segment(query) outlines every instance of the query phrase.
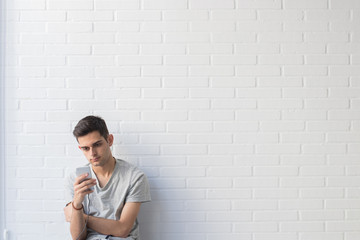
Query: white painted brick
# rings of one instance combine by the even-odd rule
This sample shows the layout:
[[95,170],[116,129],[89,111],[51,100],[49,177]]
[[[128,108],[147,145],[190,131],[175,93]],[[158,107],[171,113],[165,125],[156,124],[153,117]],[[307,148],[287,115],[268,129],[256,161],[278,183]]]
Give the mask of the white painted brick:
[[241,88],[242,87],[255,87],[256,81],[254,77],[212,77],[211,82],[211,86],[214,87],[218,87],[216,88],[223,87],[230,88],[237,87]]
[[215,167],[217,168],[212,168],[208,169],[207,174],[207,176],[214,177],[235,177],[246,176],[250,176],[252,171],[251,168],[252,167]]
[[273,220],[282,221],[294,221],[298,220],[298,213],[295,211],[255,211],[254,214],[254,221],[258,222],[265,221],[275,221]]
[[[263,100],[265,99],[261,99],[259,100],[258,101],[258,108],[261,109],[299,109],[303,108],[303,103],[301,100],[295,99],[283,99],[279,100],[273,99],[269,99]],[[275,96],[273,97],[277,97],[279,96]],[[259,97],[262,98],[264,97]]]
[[[89,22],[106,21],[110,21],[114,20],[114,15],[112,11],[84,11],[78,10],[80,11],[74,10],[69,10],[71,11],[67,11],[67,20],[69,21],[82,22]],[[101,1],[103,7],[105,1]],[[95,1],[95,5],[97,2],[99,1]],[[96,9],[96,4],[95,7]]]
[[69,34],[68,35],[68,41],[69,43],[80,44],[86,43],[91,44],[108,43],[112,43],[115,42],[115,38],[114,34],[102,33],[71,33]]
[[104,100],[100,101],[96,100],[71,100],[69,103],[69,108],[70,110],[83,111],[86,109],[99,110],[111,110],[115,109],[115,101],[111,100]]
[[116,87],[125,88],[146,88],[150,87],[151,88],[155,87],[160,87],[161,85],[161,83],[160,78],[154,77],[147,77],[131,78],[127,77],[121,78],[117,77],[115,80],[115,85]]
[[207,33],[196,33],[190,32],[192,33],[186,32],[182,32],[184,33],[168,33],[164,34],[164,42],[167,43],[177,43],[198,42],[209,43],[210,41],[210,35]]
[[279,120],[280,118],[280,112],[267,110],[240,110],[236,111],[236,120],[245,121],[251,121],[258,120],[256,121],[265,120]]
[[129,66],[123,67],[100,67],[100,66],[95,68],[95,76],[106,77],[130,77],[139,76],[140,74],[140,68],[138,67]]
[[47,4],[47,8],[51,10],[55,9],[56,10],[70,10],[68,9],[75,10],[89,10],[93,9],[93,2],[88,1],[84,0],[77,0],[71,1],[67,0],[63,1],[55,0],[49,0]]
[[160,172],[161,176],[166,177],[176,177],[174,176],[181,177],[200,177],[205,176],[205,169],[201,167],[179,167],[173,168],[168,167],[160,169]]
[[355,42],[353,43],[330,43],[327,45],[327,49],[328,53],[333,54],[358,54],[360,51],[360,44],[359,44]]
[[167,126],[167,131],[170,132],[188,132],[190,131],[195,133],[200,132],[208,132],[212,130],[212,128],[213,128],[211,123],[203,122],[178,122],[176,123],[168,123]]
[[144,2],[143,3],[143,9],[159,10],[160,9],[187,9],[187,1],[185,0],[148,0]]
[[61,44],[65,44],[66,42],[66,35],[61,33],[47,34],[40,33],[26,34],[27,33],[21,35],[21,37],[20,42],[23,44],[56,44],[60,43]]
[[[275,20],[280,20],[284,21],[291,20],[289,21],[298,20],[302,20],[304,17],[304,12],[299,9],[294,10],[282,9],[281,11],[277,10],[261,10],[257,11],[258,13],[258,17],[259,19],[264,21]],[[282,34],[282,31],[281,33],[278,34]]]
[[181,111],[165,111],[167,112],[161,111],[153,111],[149,112],[143,112],[142,115],[142,119],[146,120],[147,121],[159,121],[163,120],[170,121],[175,121],[186,120],[188,119],[188,115],[187,112]]
[[260,166],[256,166],[255,168],[254,166],[254,175],[257,176],[297,176],[299,171],[297,167],[293,166],[268,166],[264,167]]
[[289,210],[307,210],[318,209],[322,209],[324,205],[323,200],[311,199],[313,200],[306,200],[303,199],[299,200],[281,200],[279,201],[279,205],[280,209]]
[[189,8],[192,9],[233,9],[235,8],[235,2],[232,0],[225,0],[221,2],[214,0],[190,0],[189,3]]
[[281,71],[279,66],[271,66],[258,65],[256,66],[236,66],[236,75],[243,76],[276,76],[280,75],[280,71]]
[[302,147],[302,152],[306,154],[342,154],[346,152],[346,145],[344,144],[304,144]]
[[302,80],[301,78],[297,77],[259,77],[257,81],[257,85],[260,87],[300,87],[303,85]]
[[153,179],[149,179],[149,183],[152,189],[165,189],[170,188],[168,189],[180,188],[184,188],[185,186],[185,180],[169,179],[166,178],[162,180],[158,179],[154,180]]
[[164,61],[165,65],[206,65],[210,64],[210,58],[207,56],[189,56],[183,55],[185,56],[180,56],[176,55],[178,56],[165,56]]
[[125,43],[129,44],[138,43],[159,43],[162,41],[162,37],[160,33],[144,33],[140,32],[134,33],[129,32],[125,33],[118,33],[116,36],[116,43]]
[[191,166],[205,166],[209,164],[212,166],[224,166],[231,165],[233,161],[231,156],[189,156],[188,159],[188,165]]
[[118,109],[129,109],[127,110],[134,109],[160,109],[162,105],[161,101],[157,100],[143,100],[138,99],[134,100],[117,100],[116,103]]
[[10,9],[8,10],[44,10],[46,7],[46,1],[42,0],[30,0],[32,1],[24,0],[15,0],[17,1],[13,1],[11,5],[10,3],[7,7]]
[[160,151],[158,146],[142,146],[134,145],[122,145],[120,146],[114,146],[114,151],[117,152],[117,151],[120,152],[125,155],[158,155]]
[[341,221],[335,221],[327,222],[326,224],[326,228],[328,231],[335,232],[357,232],[360,226],[360,221],[356,220],[358,221],[351,221],[347,222]]
[[195,135],[193,134],[188,137],[188,141],[190,144],[193,143],[197,144],[202,143],[207,143],[212,144],[221,143],[223,144],[228,143],[232,143],[232,136],[229,134],[197,134]]
[[255,187],[253,188],[262,187],[277,187],[279,186],[279,182],[278,178],[274,177],[265,177],[267,178],[262,177],[250,178],[246,177],[242,177],[240,178],[236,178],[234,181],[234,186],[238,188],[248,188]]
[[235,64],[233,65],[244,64],[256,64],[256,56],[250,56],[252,55],[244,56],[246,55],[241,56],[229,55],[220,55],[216,56],[212,56],[212,63],[216,65],[230,65]]
[[145,132],[163,132],[165,128],[164,124],[160,123],[153,123],[149,122],[147,123],[122,123],[120,124],[121,132],[126,133]]
[[260,155],[243,155],[240,157],[241,156],[236,156],[235,158],[234,165],[239,166],[274,166],[279,164],[279,158],[278,156]]
[[24,88],[20,89],[21,88],[17,89],[14,95],[19,99],[30,99],[28,98],[35,99],[41,99],[46,98],[46,90],[44,89],[38,89],[34,88],[30,89],[33,90],[31,91],[30,92],[28,88]]
[[280,141],[286,143],[300,143],[298,142],[305,143],[321,143],[325,141],[325,134],[319,133],[300,133],[296,132],[298,133],[281,133],[280,136]]
[[286,232],[300,231],[305,232],[319,232],[324,231],[324,224],[320,222],[287,222],[283,223],[280,223],[280,230]]
[[195,89],[190,89],[190,97],[195,98],[233,98],[235,95],[234,89],[230,88],[223,88],[219,89],[213,88],[197,88]]
[[168,44],[164,43],[158,44],[151,44],[145,43],[147,44],[141,44],[141,54],[144,55],[158,55],[173,54],[177,55],[181,54],[185,54],[186,50],[186,46],[183,44]]
[[347,109],[350,107],[349,100],[343,99],[330,99],[326,100],[305,100],[305,108],[310,109]]
[[192,232],[207,232],[216,233],[231,232],[232,226],[230,223],[194,223],[187,225],[187,226],[186,230],[191,233]]
[[190,50],[188,50],[190,54],[206,54],[204,55],[213,54],[233,54],[234,51],[233,48],[232,44],[228,43],[223,43],[209,44],[206,43],[202,44],[189,44],[188,49]]
[[95,9],[100,10],[115,10],[113,9],[120,10],[130,10],[139,9],[140,7],[140,2],[139,0],[131,1],[126,0],[124,1],[105,0],[104,0],[100,0],[102,1],[95,1]]
[[61,66],[65,65],[65,57],[58,56],[56,57],[24,57],[20,58],[20,65],[25,66]]
[[317,239],[320,240],[324,239],[329,240],[343,240],[343,234],[341,233],[335,233],[315,232],[307,233],[305,232],[300,234],[300,239],[303,240],[313,240]]
[[356,143],[360,142],[360,137],[358,133],[354,132],[352,133],[328,133],[327,135],[327,139],[329,143],[344,143],[342,142],[351,143]]
[[256,107],[256,101],[254,100],[248,100],[244,99],[240,100],[229,99],[231,100],[226,99],[222,100],[213,100],[211,103],[211,108],[214,109],[255,109]]
[[262,55],[258,57],[259,64],[261,64],[268,65],[266,64],[273,65],[297,65],[302,64],[304,63],[303,58],[301,55],[281,55],[277,56],[271,55]]
[[187,201],[185,205],[185,208],[188,210],[200,210],[204,211],[212,209],[219,210],[229,210],[231,205],[230,201],[226,200],[207,200],[206,202],[200,201]]
[[[323,198],[327,199],[332,198],[336,199],[337,198],[343,198],[344,196],[344,189],[334,188],[323,189],[315,188],[313,189],[301,189],[300,192],[300,196],[303,198]],[[313,214],[309,213],[307,219],[308,219],[315,218],[310,216]],[[339,215],[340,214],[336,214],[337,218],[339,218]],[[303,218],[304,218],[303,214],[302,217]],[[340,215],[341,217],[342,215],[342,214]]]
[[330,110],[328,114],[330,120],[355,120],[360,119],[360,114],[358,111],[350,110]]
[[281,32],[283,27],[281,26],[284,24],[279,21],[264,21],[257,20],[259,21],[239,21],[237,24],[237,30],[241,32]]
[[167,10],[163,11],[162,16],[163,16],[163,20],[168,21],[183,21],[198,20],[196,21],[203,20],[207,20],[209,19],[209,15],[208,11],[204,10],[193,10],[189,9],[185,10],[177,9],[179,10]]
[[90,23],[48,23],[47,26],[47,32],[52,33],[75,33],[88,32],[92,32],[93,28],[92,24]]
[[352,0],[346,0],[342,1],[336,0],[331,0],[330,3],[330,8],[333,9],[360,9],[360,3],[356,1]]
[[327,67],[323,66],[285,66],[283,67],[284,75],[287,76],[296,76],[300,75],[311,76],[321,76],[328,75],[328,71]]
[[218,43],[234,43],[238,42],[247,43],[251,43],[256,41],[256,37],[254,33],[246,32],[233,32],[235,33],[229,32],[225,32],[223,33],[214,33],[212,34],[212,38],[213,42]]
[[346,21],[350,20],[350,11],[346,10],[323,9],[319,10],[315,9],[310,9],[305,11],[306,20],[315,21],[331,21],[335,19],[337,20],[335,21]]
[[[116,19],[122,21],[157,21],[161,20],[161,13],[160,11],[152,10],[140,11],[136,10],[138,11],[117,11],[116,15]],[[111,6],[107,9],[113,9],[113,6]]]
[[[223,222],[230,221],[234,222],[245,221],[251,221],[252,218],[251,213],[250,211],[235,211],[227,212],[223,211],[225,212],[215,212],[207,213],[207,220],[210,221],[219,221]],[[226,238],[229,239],[240,239],[238,238]],[[243,239],[245,238],[240,238]]]
[[142,75],[145,76],[170,76],[175,77],[180,76],[184,76],[188,75],[188,68],[185,66],[145,66],[143,67],[142,68]]
[[23,21],[37,21],[35,22],[42,21],[48,22],[57,21],[55,22],[61,21],[65,21],[66,19],[66,12],[64,11],[23,11],[21,12],[20,13],[20,20]]
[[39,110],[43,111],[50,110],[65,110],[67,107],[66,101],[62,100],[25,100],[20,102],[20,108],[23,110]]
[[75,45],[69,44],[64,45],[62,44],[47,44],[45,47],[45,53],[51,55],[70,55],[85,54],[89,54],[91,53],[91,49],[90,45],[84,45],[86,44],[81,45],[79,44]]
[[212,9],[211,14],[211,18],[212,20],[221,21],[235,21],[248,20],[252,20],[256,19],[256,11],[252,10],[244,10],[242,9],[230,10]]
[[280,185],[283,187],[321,187],[325,186],[325,182],[323,177],[285,177],[280,179]]
[[211,189],[218,188],[229,188],[232,186],[232,182],[230,178],[212,178],[206,177],[208,178],[193,178],[187,179],[187,186],[190,188],[206,188],[204,189],[211,188]]
[[164,212],[162,213],[161,214],[161,219],[162,219],[166,221],[171,221],[176,218],[179,222],[191,221],[200,222],[204,221],[206,217],[204,213],[199,213],[193,212],[195,213],[183,212],[182,213],[176,212]]
[[144,32],[184,32],[188,31],[188,24],[185,22],[146,22],[142,24],[141,25],[141,31]]
[[219,154],[223,155],[228,154],[251,154],[255,151],[254,150],[252,145],[242,145],[238,144],[230,145],[218,144],[214,144],[209,147],[209,153],[212,154]]
[[326,118],[326,113],[325,111],[315,110],[296,110],[290,111],[283,111],[282,116],[284,120],[301,120],[299,119],[308,120],[325,120]]
[[234,231],[237,232],[277,232],[278,230],[278,225],[274,222],[251,222],[249,223],[235,223],[234,226]]
[[93,45],[92,46],[92,53],[95,55],[100,55],[119,54],[127,54],[125,55],[132,54],[138,54],[139,52],[139,48],[137,45],[133,44],[126,44],[122,45],[116,44],[95,44]]
[[68,67],[57,67],[53,66],[55,67],[49,67],[48,72],[48,76],[53,77],[93,77],[94,73],[94,72],[93,68],[88,67],[84,66],[75,67],[66,66]]
[[324,54],[326,53],[327,45],[326,47],[324,43],[282,43],[281,46],[281,53],[286,54]]
[[264,131],[265,132],[270,131],[274,132],[285,131],[303,131],[305,128],[305,123],[302,121],[264,121],[260,123],[260,130]]
[[130,98],[137,98],[141,96],[141,94],[140,89],[130,88],[124,89],[126,88],[122,89],[112,89],[96,90],[94,95],[96,99],[112,99],[116,98],[120,99],[125,98],[125,99]]
[[140,30],[140,27],[138,23],[132,22],[123,23],[115,22],[100,22],[98,23],[94,23],[93,26],[94,26],[93,29],[94,32],[136,32]]
[[285,0],[283,4],[285,9],[297,9],[301,8],[306,9],[318,9],[327,8],[328,6],[328,1],[326,0],[315,1],[307,0],[299,2],[295,0]]
[[161,153],[167,155],[190,154],[188,155],[198,155],[205,154],[207,151],[207,147],[204,145],[198,145],[194,146],[188,145],[162,145],[161,148]]
[[277,143],[279,140],[278,134],[274,133],[242,133],[240,134],[235,134],[234,137],[234,143],[244,143],[242,144],[249,143],[257,144],[262,143]]
[[297,240],[298,238],[297,234],[295,233],[255,233],[254,236],[254,240]]
[[299,196],[297,189],[255,189],[254,192],[254,198],[259,199],[294,199],[298,198],[298,194]]
[[281,9],[282,3],[282,1],[278,0],[271,1],[265,0],[251,1],[253,0],[236,0],[237,4],[238,7],[248,9],[248,8],[253,9]]
[[165,109],[209,109],[210,104],[208,100],[201,100],[203,99],[195,100],[191,100],[185,99],[183,100],[166,100],[165,103]]

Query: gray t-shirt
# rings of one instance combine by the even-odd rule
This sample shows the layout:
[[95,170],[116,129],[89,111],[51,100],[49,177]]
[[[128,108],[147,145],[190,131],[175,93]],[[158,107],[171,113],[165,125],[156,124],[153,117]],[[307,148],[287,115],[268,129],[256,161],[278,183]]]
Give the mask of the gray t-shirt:
[[[98,181],[94,188],[94,192],[86,196],[83,203],[85,213],[91,216],[115,220],[119,220],[123,207],[126,202],[146,202],[151,200],[148,181],[145,174],[140,170],[138,168],[123,160],[117,159],[116,160],[115,168],[111,177],[106,185],[102,189],[100,186]],[[66,191],[66,198],[67,202],[72,201],[74,194],[73,183],[76,177],[75,171],[68,176],[65,187]],[[89,240],[106,239],[122,239],[124,238],[116,238],[103,235],[89,228],[87,228],[88,233],[87,238]],[[139,239],[139,227],[137,218],[128,238],[125,239],[135,240]],[[92,170],[92,178],[96,178],[96,174]]]

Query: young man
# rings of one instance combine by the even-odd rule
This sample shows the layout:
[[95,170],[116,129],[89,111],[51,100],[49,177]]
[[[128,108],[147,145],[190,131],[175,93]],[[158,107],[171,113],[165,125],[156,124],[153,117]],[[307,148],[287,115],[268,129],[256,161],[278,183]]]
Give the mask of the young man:
[[[89,162],[88,166],[91,166],[91,173],[93,178],[88,178],[87,174],[76,176],[75,172],[69,175],[65,186],[68,203],[64,209],[66,221],[70,222],[70,231],[73,239],[85,239],[89,240],[110,239],[120,239],[135,240],[139,239],[139,229],[137,218],[141,203],[150,201],[149,185],[145,174],[134,166],[122,160],[113,158],[110,147],[112,146],[114,138],[112,134],[109,134],[105,121],[99,117],[93,116],[87,116],[79,121],[73,132],[79,144],[79,148],[83,153]],[[93,190],[89,189],[93,186]]]

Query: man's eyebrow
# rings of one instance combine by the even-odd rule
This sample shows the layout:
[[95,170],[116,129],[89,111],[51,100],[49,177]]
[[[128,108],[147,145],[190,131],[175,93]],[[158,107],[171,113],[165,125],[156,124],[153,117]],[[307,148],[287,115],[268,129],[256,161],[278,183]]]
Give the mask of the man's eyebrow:
[[[91,145],[92,146],[93,146],[102,142],[104,140],[100,140],[96,142]],[[87,146],[80,146],[80,148],[85,148],[89,146]]]

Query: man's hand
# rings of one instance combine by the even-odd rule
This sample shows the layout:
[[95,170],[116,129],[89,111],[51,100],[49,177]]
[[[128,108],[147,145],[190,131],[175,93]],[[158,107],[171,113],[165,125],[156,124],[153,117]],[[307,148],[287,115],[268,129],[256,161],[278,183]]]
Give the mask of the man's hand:
[[75,179],[74,186],[74,194],[73,203],[75,208],[81,208],[82,204],[83,201],[86,195],[91,193],[94,191],[89,188],[96,185],[96,179],[86,179],[88,176],[88,174],[84,174],[79,176]]

